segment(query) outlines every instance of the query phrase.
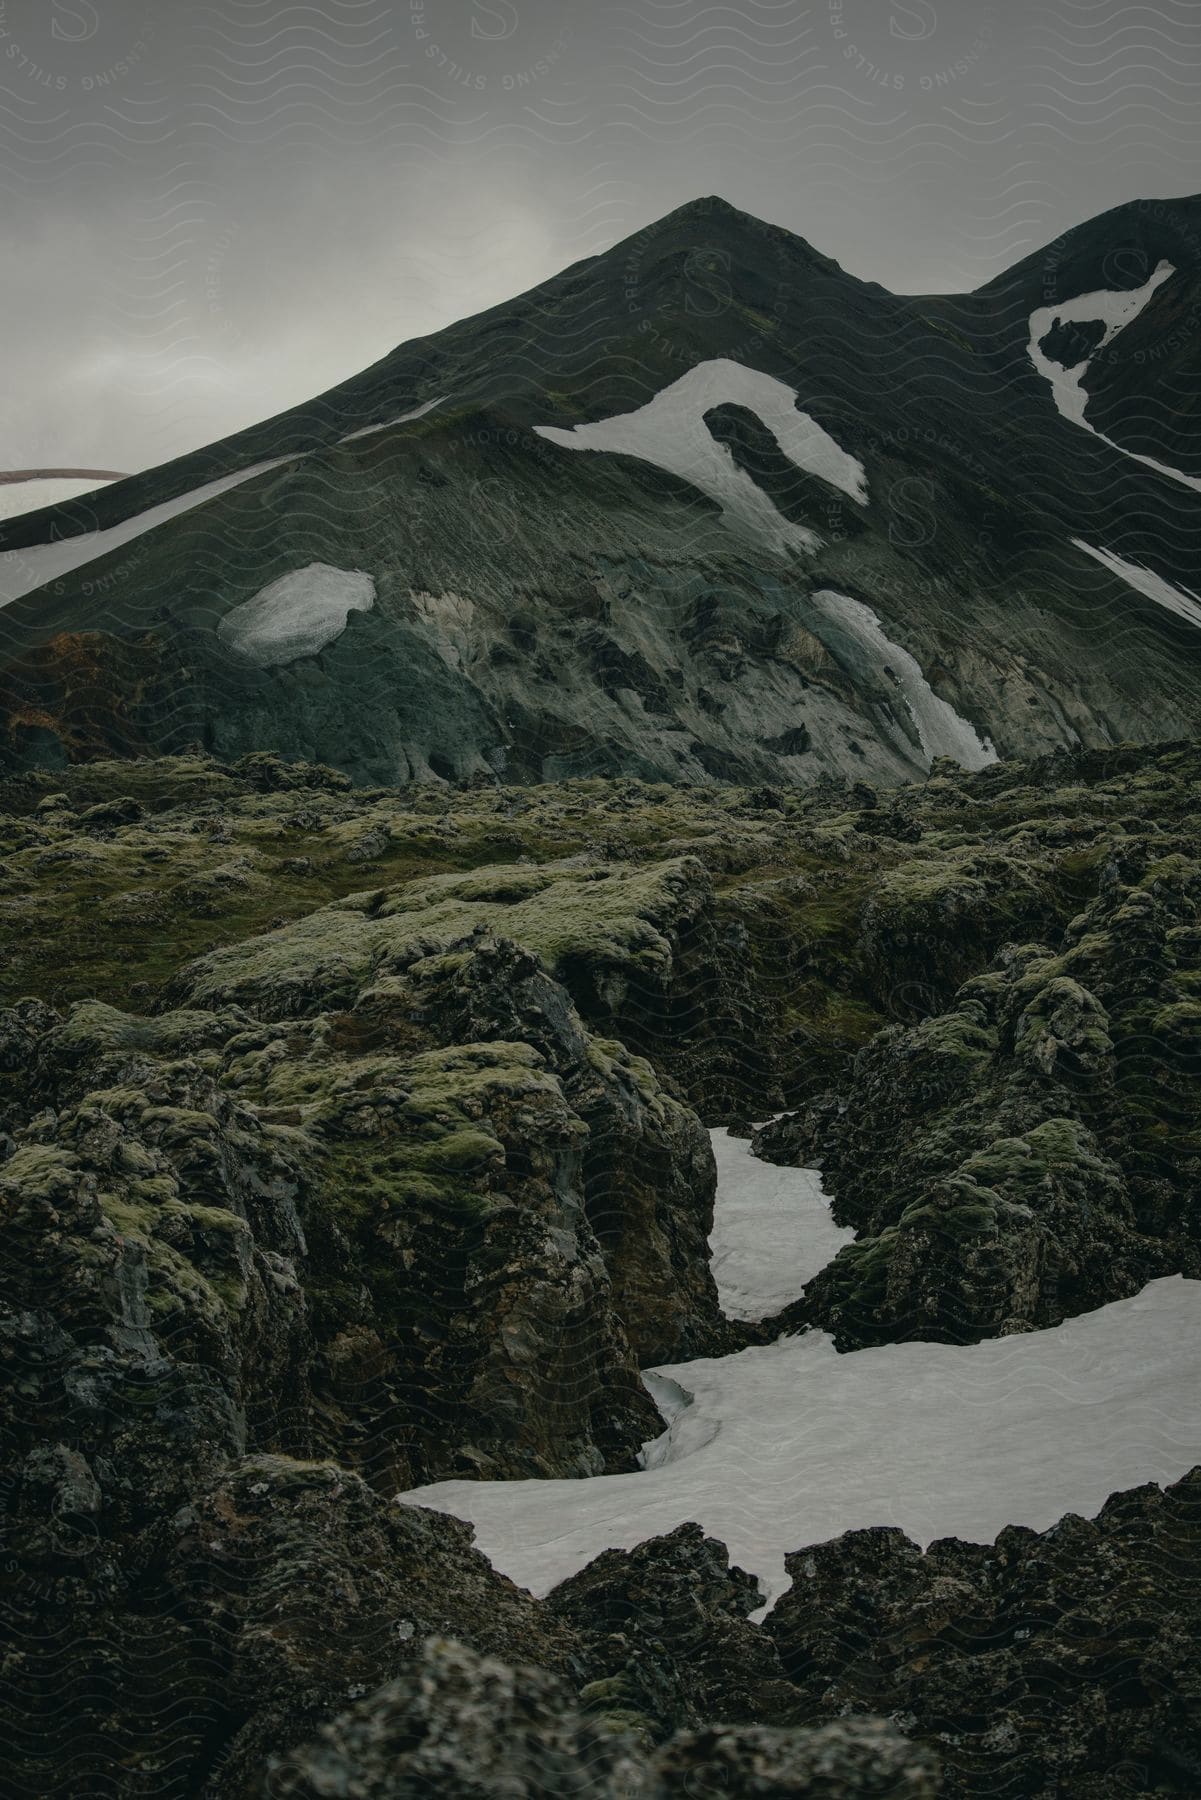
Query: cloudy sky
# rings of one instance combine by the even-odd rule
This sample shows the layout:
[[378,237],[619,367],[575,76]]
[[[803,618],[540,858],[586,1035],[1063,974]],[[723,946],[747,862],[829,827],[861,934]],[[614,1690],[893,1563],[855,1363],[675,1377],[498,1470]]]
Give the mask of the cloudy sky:
[[1201,6],[1194,0],[632,0],[0,0],[0,265],[7,319],[0,467],[79,466],[134,470],[196,446],[323,389],[404,341],[495,302],[612,243],[689,198],[712,192],[805,236],[856,274],[906,292],[969,289],[1078,220],[1130,198],[1186,194],[1201,187]]

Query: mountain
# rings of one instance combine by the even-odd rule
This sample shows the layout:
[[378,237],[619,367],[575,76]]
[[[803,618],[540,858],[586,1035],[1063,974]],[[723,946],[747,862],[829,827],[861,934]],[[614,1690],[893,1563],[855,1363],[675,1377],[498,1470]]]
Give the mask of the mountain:
[[914,779],[942,755],[975,769],[999,757],[1190,735],[1201,725],[1201,478],[1198,455],[1201,199],[1131,202],[1081,226],[971,295],[900,298],[850,275],[801,239],[707,197],[503,305],[398,350],[321,397],[198,452],[0,527],[0,755],[15,768],[199,745],[225,758],[263,749],[335,765],[360,783],[479,779],[524,782],[621,773],[680,783]]

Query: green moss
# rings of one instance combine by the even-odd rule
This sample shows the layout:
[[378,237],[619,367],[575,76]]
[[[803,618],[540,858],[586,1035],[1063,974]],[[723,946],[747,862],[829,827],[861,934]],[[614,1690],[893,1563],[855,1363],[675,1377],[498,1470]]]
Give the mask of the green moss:
[[624,1076],[633,1084],[643,1102],[654,1111],[662,1108],[664,1102],[654,1070],[647,1060],[630,1052],[618,1041],[590,1036],[587,1041],[586,1055],[590,1064],[607,1082]]
[[977,1071],[990,1060],[997,1050],[998,1040],[996,1032],[981,1024],[968,1013],[956,1010],[922,1021],[916,1028],[916,1055],[963,1063],[965,1075],[971,1071]]
[[124,1235],[136,1235],[149,1239],[158,1220],[158,1209],[148,1202],[136,1202],[120,1195],[102,1194],[100,1198],[101,1209],[117,1231]]
[[179,1010],[153,1019],[128,1013],[99,1001],[82,1002],[74,1008],[61,1029],[64,1042],[90,1052],[127,1050],[167,1056],[192,1048],[203,1042],[220,1042],[233,1028],[232,1021],[209,1012]]
[[[469,876],[446,875],[391,891],[359,891],[278,931],[215,951],[187,971],[186,989],[195,1001],[239,1000],[293,1013],[349,1005],[395,961],[437,954],[481,926],[515,939],[542,957],[554,972],[571,958],[600,967],[615,965],[640,975],[663,979],[672,966],[672,946],[662,927],[693,894],[697,904],[707,891],[701,866],[686,860],[597,871],[553,865],[533,881],[525,870],[496,869]],[[524,899],[479,898],[499,891],[526,893]]]
[[896,1249],[899,1233],[897,1226],[890,1226],[873,1238],[868,1238],[844,1247],[823,1274],[823,1280],[829,1284],[839,1302],[863,1317],[869,1317],[883,1307],[891,1261]]
[[954,1243],[965,1242],[976,1237],[995,1234],[998,1228],[998,1195],[978,1180],[967,1179],[961,1173],[945,1184],[936,1198],[926,1198],[907,1207],[899,1220],[902,1231],[923,1230]]
[[23,1201],[51,1201],[70,1192],[78,1178],[80,1165],[75,1157],[57,1146],[33,1144],[20,1146],[0,1169],[0,1178],[9,1189],[20,1196]]
[[[137,1202],[121,1194],[101,1193],[100,1206],[112,1227],[124,1237],[134,1237],[143,1245],[147,1275],[146,1304],[158,1320],[193,1308],[209,1314],[223,1310],[237,1312],[245,1301],[245,1285],[226,1271],[203,1274],[190,1259],[155,1235],[164,1210],[146,1201]],[[241,1232],[247,1231],[244,1224],[228,1215]]]

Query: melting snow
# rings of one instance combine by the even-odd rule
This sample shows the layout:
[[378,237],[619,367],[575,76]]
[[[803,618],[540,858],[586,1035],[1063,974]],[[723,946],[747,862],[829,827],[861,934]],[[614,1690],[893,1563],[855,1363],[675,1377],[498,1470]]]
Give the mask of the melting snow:
[[[501,1572],[541,1595],[608,1548],[626,1548],[695,1520],[763,1583],[768,1606],[787,1588],[784,1554],[855,1528],[896,1524],[922,1544],[944,1534],[987,1543],[1008,1523],[1045,1529],[1069,1510],[1092,1515],[1117,1488],[1177,1479],[1201,1458],[1201,1284],[1174,1277],[1153,1281],[1137,1295],[1047,1330],[964,1346],[914,1342],[839,1355],[826,1333],[810,1332],[736,1354],[649,1370],[644,1378],[668,1428],[643,1450],[641,1471],[586,1479],[438,1483],[397,1496],[400,1503],[430,1506],[472,1522],[478,1546]],[[832,1225],[814,1173],[761,1166],[726,1133],[714,1133],[720,1182],[712,1244],[725,1263],[718,1290],[731,1313],[775,1310],[836,1253],[845,1234]]]
[[1146,1482],[1176,1480],[1201,1458],[1201,1283],[1173,1277],[1151,1282],[1140,1294],[1047,1330],[964,1346],[915,1342],[839,1355],[826,1333],[809,1333],[731,1356],[667,1367],[654,1375],[693,1397],[648,1452],[644,1471],[581,1480],[446,1482],[410,1491],[398,1499],[451,1513],[475,1525],[477,1545],[499,1570],[541,1595],[609,1547],[628,1548],[691,1520],[726,1544],[734,1561],[761,1579],[769,1606],[787,1586],[784,1554],[855,1528],[894,1524],[923,1544],[946,1534],[987,1543],[1008,1523],[1046,1529],[1067,1511],[1093,1515],[1112,1491]]
[[998,753],[986,737],[982,739],[973,726],[933,692],[914,656],[886,636],[876,615],[864,603],[830,590],[819,591],[811,597],[826,617],[841,628],[880,679],[896,688],[915,726],[927,762],[938,756],[949,756],[966,769],[975,771],[998,761]]
[[1201,598],[1185,590],[1180,590],[1155,573],[1140,566],[1126,561],[1111,551],[1095,547],[1078,538],[1072,538],[1072,543],[1142,594],[1193,625],[1201,626]]
[[404,413],[391,420],[359,429],[341,438],[338,442],[345,444],[384,431],[392,429],[403,424],[423,417],[442,402],[442,397],[438,397]]
[[[1089,424],[1084,414],[1089,397],[1082,384],[1093,357],[1110,344],[1120,331],[1142,312],[1160,285],[1176,272],[1174,265],[1161,259],[1149,280],[1139,288],[1119,291],[1101,290],[1077,296],[1066,302],[1040,308],[1030,316],[1028,353],[1036,370],[1049,382],[1056,407],[1064,418],[1099,437],[1121,453],[1197,491],[1201,491],[1201,478],[1193,477],[1157,460],[1124,448]],[[1068,369],[1046,356],[1039,346],[1058,321],[1067,324],[1083,324],[1099,320],[1105,324],[1105,333],[1093,351],[1078,364]]]
[[818,534],[786,520],[766,493],[735,462],[728,448],[714,439],[704,421],[704,414],[722,404],[736,404],[753,411],[775,436],[784,454],[799,468],[826,481],[863,505],[868,498],[864,466],[806,413],[797,408],[795,392],[774,377],[725,358],[701,362],[636,411],[569,428],[535,426],[539,435],[568,449],[619,452],[649,462],[685,480],[718,503],[728,521],[766,539],[775,548],[810,552],[821,546]]
[[[221,494],[275,468],[304,459],[305,452],[293,452],[222,477],[134,515],[113,526],[19,550],[0,553],[0,607],[136,539],[182,513],[188,512]],[[427,413],[441,401],[437,398],[382,424],[363,428],[338,441],[344,443],[391,428]],[[97,483],[85,483],[80,491],[93,491]]]
[[103,556],[177,516],[194,509],[210,499],[282,464],[297,460],[295,455],[269,460],[198,487],[111,526],[27,548],[0,553],[0,607],[69,572]]
[[805,1285],[856,1234],[834,1223],[818,1171],[775,1166],[752,1156],[749,1140],[735,1138],[723,1129],[710,1133],[717,1165],[719,1198],[709,1242],[711,1267],[723,1312],[735,1320],[767,1319],[797,1297]]
[[282,576],[224,616],[217,627],[218,635],[235,650],[261,666],[278,666],[318,652],[343,633],[351,610],[371,610],[375,599],[375,581],[362,571],[344,571],[323,563],[313,563]]

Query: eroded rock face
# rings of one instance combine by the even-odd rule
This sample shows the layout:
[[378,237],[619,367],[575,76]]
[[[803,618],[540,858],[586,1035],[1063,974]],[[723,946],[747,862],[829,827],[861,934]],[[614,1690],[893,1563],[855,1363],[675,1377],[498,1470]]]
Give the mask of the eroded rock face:
[[[534,955],[506,940],[483,940],[467,955],[417,965],[411,974],[415,1004],[433,1029],[458,1041],[509,1039],[531,1043],[559,1078],[567,1101],[589,1129],[582,1151],[582,1175],[588,1219],[597,1236],[613,1286],[613,1301],[641,1367],[696,1354],[718,1353],[736,1340],[720,1314],[707,1259],[716,1174],[708,1138],[694,1112],[664,1091],[647,1061],[628,1052],[620,1042],[587,1034],[563,987],[550,979]],[[396,1001],[382,991],[359,1004],[372,1015]]]
[[657,1739],[672,1727],[696,1727],[710,1721],[787,1723],[797,1719],[796,1694],[785,1680],[771,1641],[746,1617],[763,1602],[755,1580],[731,1565],[726,1550],[693,1523],[631,1550],[606,1552],[552,1591],[545,1604],[549,1614],[575,1628],[587,1645],[582,1699]]
[[763,1130],[758,1145],[772,1159],[822,1165],[837,1217],[862,1235],[812,1282],[794,1317],[821,1323],[846,1347],[916,1336],[961,1341],[1046,1326],[1128,1294],[1162,1273],[1201,1273],[1201,1240],[1190,1199],[1198,1178],[1197,1000],[1201,865],[1147,843],[1128,842],[1103,869],[1098,896],[1070,923],[1057,948],[1029,943],[1004,947],[991,970],[962,985],[951,1008],[913,1026],[885,1031],[859,1054],[844,1103],[826,1099]]
[[646,1793],[645,1768],[632,1742],[575,1710],[569,1689],[544,1670],[477,1656],[454,1641],[434,1638],[425,1645],[415,1673],[372,1694],[326,1726],[316,1741],[271,1771],[270,1792],[299,1800],[339,1794],[377,1800],[444,1794],[458,1800],[486,1800],[500,1792],[518,1797],[545,1794],[606,1799]]
[[550,1670],[564,1670],[574,1657],[572,1636],[470,1547],[470,1530],[445,1516],[389,1505],[343,1467],[273,1455],[242,1457],[173,1511],[117,1542],[106,1530],[103,1494],[80,1456],[60,1445],[26,1459],[24,1488],[46,1504],[46,1530],[8,1585],[7,1618],[14,1635],[0,1712],[12,1748],[6,1773],[16,1790],[64,1796],[81,1792],[188,1795],[203,1792],[239,1800],[260,1794],[266,1757],[288,1748],[353,1699],[404,1669],[429,1632],[456,1631],[485,1651],[528,1657]]
[[[375,990],[363,1014],[324,1014],[297,1026],[197,1010],[144,1020],[91,1004],[63,1019],[18,1008],[10,1034],[34,1043],[43,1096],[61,1101],[18,1127],[0,1176],[10,1200],[8,1300],[22,1311],[21,1340],[32,1358],[39,1332],[69,1333],[76,1357],[102,1361],[80,1391],[88,1396],[135,1370],[172,1414],[174,1480],[185,1485],[224,1456],[255,1447],[338,1455],[394,1491],[440,1473],[583,1474],[625,1465],[660,1421],[639,1380],[624,1314],[644,1351],[678,1354],[719,1334],[716,1300],[701,1252],[712,1215],[712,1163],[695,1117],[660,1094],[649,1067],[589,1038],[563,993],[527,953],[478,945],[425,966],[399,990]],[[479,1032],[526,1029],[532,1037],[462,1042],[454,992],[474,994]],[[149,1505],[171,1494],[138,1460],[150,1442],[137,1445],[121,1480]],[[174,1407],[194,1417],[195,1465],[183,1453]]]
[[[311,1337],[298,1269],[306,1250],[298,1206],[303,1177],[296,1149],[220,1088],[196,1060],[123,1059],[121,1081],[110,1057],[94,1073],[108,1080],[56,1114],[47,1108],[17,1132],[0,1177],[7,1246],[2,1284],[3,1332],[19,1379],[9,1391],[4,1425],[16,1454],[37,1454],[47,1438],[81,1446],[98,1484],[96,1511],[112,1530],[130,1528],[178,1503],[191,1487],[257,1438],[288,1449],[305,1443]],[[26,1519],[36,1546],[42,1533],[36,1494]],[[46,1037],[51,1059],[58,1030]]]
[[888,1714],[941,1755],[948,1795],[1102,1796],[1122,1792],[1189,1793],[1197,1783],[1201,1691],[1192,1649],[1197,1627],[1201,1473],[1196,1471],[1166,1491],[1148,1486],[1113,1496],[1093,1522],[1070,1515],[1045,1533],[1009,1527],[991,1547],[941,1539],[923,1552],[896,1529],[858,1531],[788,1558],[793,1585],[766,1622],[789,1678],[804,1692],[812,1717],[868,1711]]
[[540,1670],[479,1658],[454,1642],[429,1640],[417,1668],[332,1721],[313,1743],[272,1770],[269,1792],[297,1800],[353,1795],[364,1800],[406,1800],[437,1793],[451,1800],[492,1800],[498,1793],[522,1800],[553,1794],[597,1800],[668,1800],[668,1796],[735,1796],[745,1800],[771,1800],[803,1794],[818,1800],[867,1800],[867,1796],[927,1800],[939,1791],[933,1758],[880,1719],[845,1721],[813,1731],[718,1727],[674,1736],[659,1752],[648,1754],[633,1740],[576,1711],[568,1691]]
[[409,1666],[430,1633],[455,1633],[483,1652],[536,1661],[544,1670],[564,1672],[576,1659],[573,1637],[472,1548],[469,1527],[422,1509],[392,1505],[336,1464],[298,1462],[270,1456],[243,1460],[174,1517],[160,1539],[162,1593],[177,1620],[209,1714],[209,1733],[223,1745],[211,1782],[222,1800],[248,1800],[259,1793],[267,1757],[298,1742],[323,1719]]

